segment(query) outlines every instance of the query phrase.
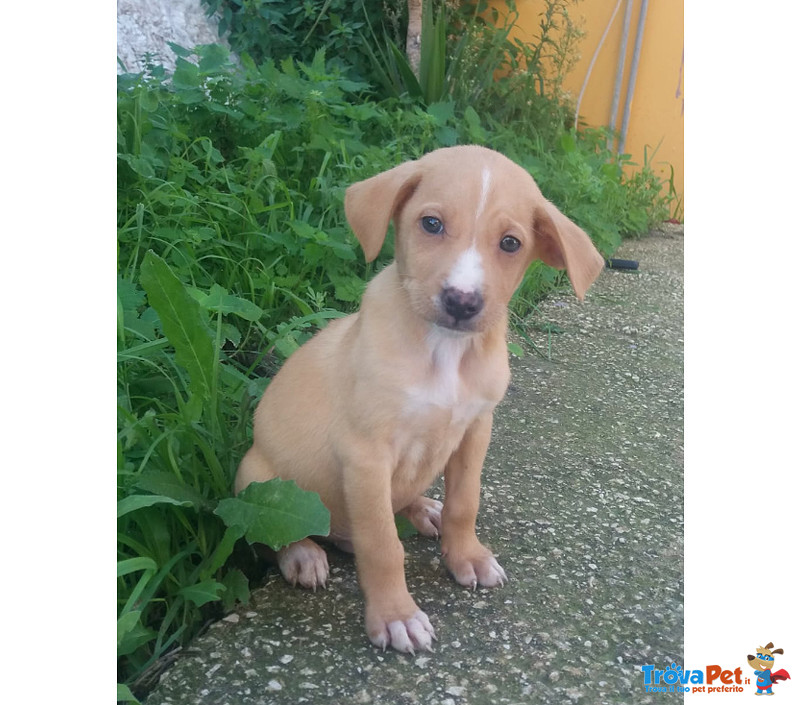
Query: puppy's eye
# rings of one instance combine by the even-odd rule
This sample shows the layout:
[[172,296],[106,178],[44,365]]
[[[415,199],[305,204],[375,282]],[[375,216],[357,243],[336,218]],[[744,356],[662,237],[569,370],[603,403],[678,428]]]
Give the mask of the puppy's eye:
[[521,246],[521,242],[516,238],[510,235],[506,235],[501,239],[500,243],[500,247],[503,251],[511,253],[516,252]]
[[438,218],[431,216],[424,216],[421,220],[422,228],[428,233],[436,235],[441,234],[444,230],[443,222]]

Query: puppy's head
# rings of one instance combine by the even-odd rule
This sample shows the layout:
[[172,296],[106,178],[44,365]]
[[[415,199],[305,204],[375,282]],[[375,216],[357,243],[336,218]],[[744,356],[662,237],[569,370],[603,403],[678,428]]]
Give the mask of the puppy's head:
[[580,300],[603,267],[603,260],[586,234],[543,197],[529,173],[497,152],[478,146],[462,146],[438,150],[349,187],[345,199],[346,216],[369,261],[378,256],[390,222],[394,218],[396,233],[395,253],[398,271],[415,313],[432,324],[457,331],[476,332],[488,329],[501,319],[529,264],[535,259],[566,270],[575,291]]

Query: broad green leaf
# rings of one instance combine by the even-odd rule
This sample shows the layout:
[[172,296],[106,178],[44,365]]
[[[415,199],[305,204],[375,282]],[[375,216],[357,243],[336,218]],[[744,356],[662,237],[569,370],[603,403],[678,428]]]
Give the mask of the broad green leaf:
[[191,391],[205,399],[210,397],[216,365],[216,357],[213,340],[201,312],[199,304],[190,296],[180,281],[165,262],[152,251],[147,251],[141,266],[141,283],[148,297],[148,301],[158,314],[167,337],[174,348],[177,362],[189,372]]
[[363,294],[365,286],[364,280],[354,276],[343,276],[331,274],[330,278],[335,287],[335,296],[337,300],[348,302],[355,302],[360,300]]
[[[187,229],[184,234],[194,242],[196,243],[208,241],[216,237],[216,232],[213,228],[204,226],[199,226]],[[233,185],[231,185],[232,189]]]
[[304,491],[293,481],[285,481],[275,478],[266,482],[253,482],[235,497],[221,500],[214,512],[229,526],[241,528],[248,543],[265,543],[275,550],[311,535],[327,535],[330,530],[330,514],[317,493]]
[[222,592],[226,589],[224,585],[214,580],[207,580],[182,588],[178,593],[199,607],[209,602],[219,600]]
[[[253,380],[243,373],[230,365],[224,365],[220,367],[220,377],[224,388],[228,389],[230,394],[234,395],[237,394],[239,389],[243,387],[248,387],[252,382],[257,381],[259,382],[265,378],[260,377],[256,380]],[[223,332],[225,335],[225,326],[223,326]],[[256,398],[260,398],[259,394]]]
[[181,57],[177,57],[176,64],[172,79],[173,86],[178,89],[191,88],[196,88],[200,86],[200,78],[198,68],[196,65],[187,61]]
[[120,158],[124,161],[128,163],[131,168],[138,174],[146,178],[153,178],[155,175],[152,160],[144,157],[125,154],[119,154]]
[[187,501],[176,500],[171,497],[159,495],[132,495],[118,501],[117,514],[119,518],[138,509],[151,506],[155,504],[168,504],[184,506],[191,506],[191,502]]
[[181,414],[184,421],[190,424],[195,424],[200,420],[205,405],[203,397],[197,394],[192,394],[189,398],[187,402],[181,406]]
[[141,611],[133,611],[127,613],[118,619],[117,626],[117,635],[118,647],[124,638],[135,626],[139,621],[141,615]]
[[167,42],[168,45],[177,56],[183,58],[188,58],[194,53],[193,50],[188,49],[177,44],[172,42]]
[[296,234],[300,238],[308,240],[316,240],[320,239],[319,230],[307,222],[298,220],[289,221],[289,226]]
[[487,139],[487,132],[482,126],[480,118],[478,114],[472,106],[468,106],[464,112],[464,118],[467,125],[471,143],[484,143]]
[[214,71],[220,68],[226,64],[230,55],[223,45],[215,44],[210,44],[198,49],[200,56],[199,67],[200,71],[205,73]]
[[140,621],[141,611],[135,611],[127,613],[118,619],[118,631],[117,658],[132,653],[142,645],[152,640],[156,635],[155,631],[144,626]]
[[458,140],[458,132],[453,127],[447,126],[440,126],[435,131],[435,136],[438,142],[446,146],[454,146]]
[[334,255],[345,261],[355,261],[357,258],[355,248],[348,243],[341,242],[334,240],[330,240],[325,243],[328,248],[330,248]]
[[298,239],[288,232],[273,232],[264,234],[264,239],[290,254],[296,254],[300,248]]
[[223,579],[223,583],[226,589],[222,596],[223,601],[223,605],[226,610],[233,608],[237,601],[244,604],[248,603],[250,599],[249,581],[242,571],[238,569],[233,569],[226,573]]
[[401,540],[417,534],[418,533],[416,529],[413,525],[410,520],[403,516],[398,514],[399,515],[395,515],[395,524],[398,532],[398,536]]
[[125,684],[117,683],[117,696],[116,698],[117,702],[132,702],[140,705],[140,701],[133,695],[129,687]]
[[518,344],[509,342],[507,343],[508,351],[515,356],[519,358],[524,357],[524,352],[522,348]]
[[[241,331],[233,325],[229,323],[222,323],[222,334],[226,340],[230,341],[237,348],[241,342],[242,336]],[[222,374],[228,366],[224,365],[219,369]]]
[[207,310],[224,314],[233,314],[249,321],[257,321],[264,315],[264,311],[258,306],[247,300],[229,293],[221,286],[214,284],[207,295],[203,295],[200,301],[201,306]]
[[284,359],[288,359],[300,346],[300,343],[296,340],[294,332],[289,332],[275,340],[274,344],[277,351]]
[[575,152],[577,148],[577,144],[574,136],[570,133],[564,133],[560,139],[560,145],[563,151],[568,154]]
[[144,293],[132,282],[118,275],[117,284],[117,295],[125,311],[135,311],[144,304],[145,298]]
[[186,239],[186,231],[182,228],[160,226],[153,229],[153,233],[154,237],[172,242],[179,242]]

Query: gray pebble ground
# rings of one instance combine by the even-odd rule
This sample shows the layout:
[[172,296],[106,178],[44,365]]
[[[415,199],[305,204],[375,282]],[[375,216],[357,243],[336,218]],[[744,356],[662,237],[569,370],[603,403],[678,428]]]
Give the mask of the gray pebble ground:
[[[435,541],[416,536],[405,541],[409,590],[430,617],[438,636],[435,653],[401,654],[372,648],[363,631],[362,604],[351,556],[330,551],[331,575],[328,590],[314,593],[290,587],[273,571],[250,603],[215,624],[180,657],[147,700],[147,705],[188,704],[390,703],[434,705],[560,703],[655,703],[660,695],[644,693],[641,664],[663,667],[683,661],[683,234],[677,227],[623,245],[617,256],[640,261],[639,272],[604,271],[581,305],[567,292],[544,301],[539,319],[561,329],[550,337],[551,360],[532,354],[512,362],[512,386],[496,414],[493,439],[485,466],[478,534],[494,551],[511,579],[504,588],[472,591],[460,587],[447,575]],[[536,332],[535,343],[547,350],[548,333]],[[441,484],[428,493],[441,499]]]

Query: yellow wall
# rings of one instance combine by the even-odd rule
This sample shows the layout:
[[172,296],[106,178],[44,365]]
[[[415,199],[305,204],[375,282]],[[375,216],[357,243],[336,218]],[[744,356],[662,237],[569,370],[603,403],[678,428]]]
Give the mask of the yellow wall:
[[[641,50],[624,150],[639,166],[645,162],[645,150],[651,166],[664,180],[670,177],[670,164],[674,169],[674,186],[682,200],[684,163],[683,150],[683,2],[679,0],[649,0],[642,39]],[[595,61],[580,104],[580,121],[593,126],[608,126],[617,71],[624,18],[628,0],[621,0],[619,8]],[[570,16],[577,21],[585,34],[579,45],[580,59],[565,81],[564,88],[574,100],[578,98],[593,56],[619,0],[584,0],[569,7]],[[642,0],[633,0],[628,36],[625,66],[617,114],[617,131],[621,127]],[[542,0],[516,0],[519,15],[517,36],[524,39],[538,34],[540,16],[545,4]],[[493,2],[494,7],[504,10],[504,2]]]

